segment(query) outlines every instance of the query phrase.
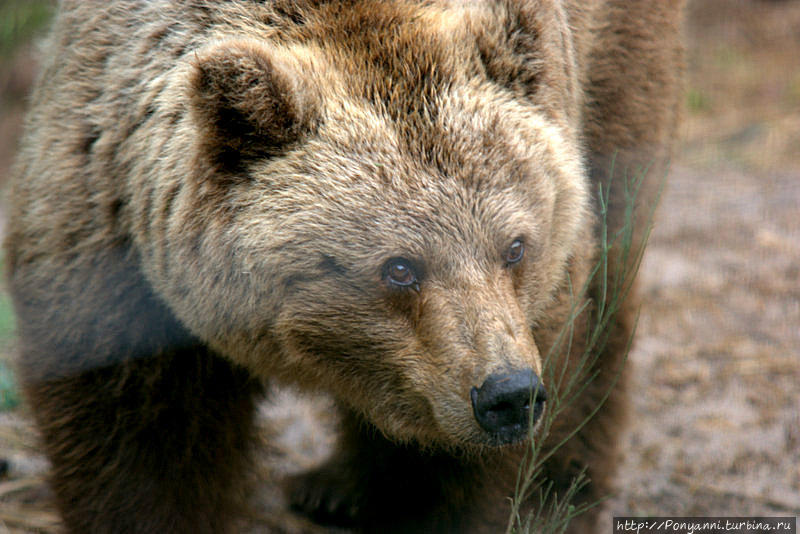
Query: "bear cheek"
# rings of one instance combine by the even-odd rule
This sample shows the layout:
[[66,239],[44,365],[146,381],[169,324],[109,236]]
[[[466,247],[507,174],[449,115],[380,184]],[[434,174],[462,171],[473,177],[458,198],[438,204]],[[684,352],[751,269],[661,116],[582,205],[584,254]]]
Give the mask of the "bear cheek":
[[[274,329],[281,332],[280,378],[305,390],[327,392],[372,423],[385,434],[395,440],[428,443],[439,441],[450,432],[440,429],[434,405],[446,395],[432,392],[441,385],[437,378],[435,361],[421,344],[409,321],[384,302],[373,302],[361,296],[341,291],[334,300],[319,286],[312,284],[297,297],[288,297]],[[463,408],[465,414],[469,405],[466,397]]]

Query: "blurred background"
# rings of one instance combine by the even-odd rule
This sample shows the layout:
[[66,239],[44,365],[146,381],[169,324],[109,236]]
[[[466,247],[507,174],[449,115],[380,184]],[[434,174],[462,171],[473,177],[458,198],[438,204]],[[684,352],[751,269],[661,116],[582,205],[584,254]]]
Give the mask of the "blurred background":
[[[685,516],[800,515],[800,0],[690,0],[687,10],[688,80],[685,97],[685,118],[668,183],[640,274],[644,298],[635,346],[630,358],[634,370],[632,424],[623,437],[627,456],[619,477],[619,492],[605,504],[610,532],[611,515],[681,515]],[[36,437],[20,401],[9,365],[13,349],[14,319],[6,292],[0,288],[0,460],[0,532],[56,532],[59,525],[43,480],[47,465],[37,452]],[[18,141],[27,93],[36,74],[36,40],[47,26],[53,3],[42,0],[0,0],[0,187],[4,186]],[[286,451],[273,453],[272,458],[298,466],[326,449],[325,431],[289,432],[292,416],[313,418],[313,410],[299,408],[291,413],[267,413],[284,433]],[[0,201],[0,234],[4,211]]]

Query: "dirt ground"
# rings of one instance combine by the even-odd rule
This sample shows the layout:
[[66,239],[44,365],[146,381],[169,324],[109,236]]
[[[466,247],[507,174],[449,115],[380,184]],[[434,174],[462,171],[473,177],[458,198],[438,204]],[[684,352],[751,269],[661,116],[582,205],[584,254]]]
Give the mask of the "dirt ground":
[[[644,299],[635,346],[630,356],[634,374],[632,425],[623,435],[627,455],[619,476],[619,491],[604,505],[610,532],[612,515],[681,515],[685,516],[800,515],[800,0],[694,0],[688,11],[689,74],[686,117],[678,150],[640,275]],[[37,453],[36,438],[22,407],[0,413],[0,457],[9,459],[8,471],[0,480],[0,532],[56,532],[58,523],[42,479],[48,465]],[[319,460],[330,447],[333,437],[319,420],[325,406],[284,393],[263,408],[264,418],[276,423],[281,433],[279,445],[270,455],[270,473],[299,470]],[[19,131],[21,99],[31,81],[31,54],[25,47],[0,61],[0,179],[4,178]],[[272,521],[254,516],[252,531],[267,531]],[[280,506],[278,497],[266,491],[262,510]],[[8,359],[13,341],[0,338],[2,356]]]

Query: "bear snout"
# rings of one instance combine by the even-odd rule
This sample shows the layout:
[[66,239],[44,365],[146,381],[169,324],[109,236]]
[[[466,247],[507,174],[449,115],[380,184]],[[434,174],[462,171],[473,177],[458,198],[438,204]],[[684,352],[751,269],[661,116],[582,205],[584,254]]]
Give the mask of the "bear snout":
[[[521,441],[527,434],[529,425],[535,425],[543,413],[545,402],[547,398],[545,390],[537,375],[531,368],[490,375],[479,388],[473,387],[470,392],[474,415],[480,427],[491,435],[493,443],[500,445]],[[533,412],[529,409],[533,404]]]

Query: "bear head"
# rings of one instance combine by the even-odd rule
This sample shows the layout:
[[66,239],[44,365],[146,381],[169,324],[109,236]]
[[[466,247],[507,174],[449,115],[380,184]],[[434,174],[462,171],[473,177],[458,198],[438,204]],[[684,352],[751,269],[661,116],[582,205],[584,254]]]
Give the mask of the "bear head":
[[[510,403],[527,414],[531,389],[541,386],[543,355],[533,336],[537,328],[565,320],[550,313],[557,294],[567,286],[570,261],[588,252],[589,198],[576,127],[575,68],[567,22],[557,3],[545,3],[533,14],[473,2],[437,7],[378,2],[355,10],[335,1],[291,15],[282,23],[220,36],[170,72],[171,88],[157,101],[157,113],[176,124],[170,135],[149,140],[156,155],[142,174],[153,177],[142,217],[150,221],[138,240],[146,276],[179,319],[209,346],[260,375],[330,394],[395,440],[470,449],[520,440],[527,423],[504,413]],[[513,392],[525,387],[524,403]]]

